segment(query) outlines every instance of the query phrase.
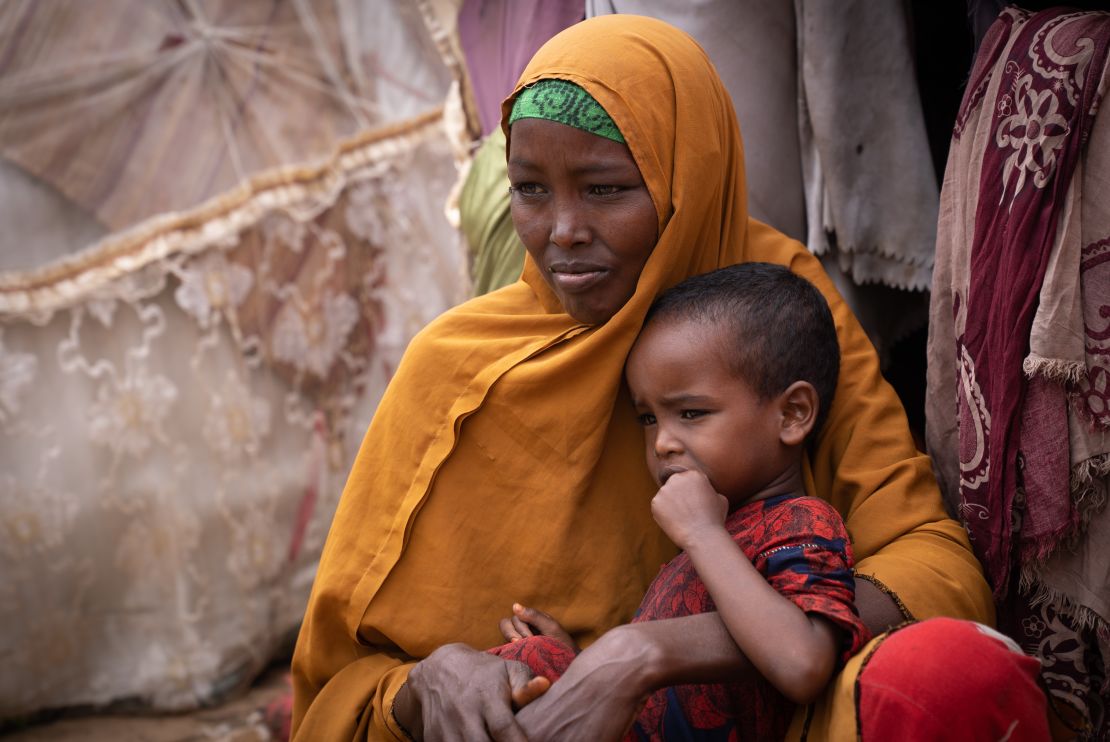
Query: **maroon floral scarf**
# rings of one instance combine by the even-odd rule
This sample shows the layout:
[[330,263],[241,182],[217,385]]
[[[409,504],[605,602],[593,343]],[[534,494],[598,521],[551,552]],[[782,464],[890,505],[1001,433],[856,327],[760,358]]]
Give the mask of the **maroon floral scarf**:
[[[962,385],[957,399],[961,472],[959,488],[961,509],[997,597],[1005,594],[1009,586],[1013,550],[1012,517],[1017,490],[1020,425],[1028,388],[1022,365],[1029,352],[1030,332],[1055,238],[1062,205],[1099,103],[1098,87],[1106,61],[1110,25],[1102,14],[1075,14],[1057,8],[1032,15],[1013,9],[1006,11],[984,39],[962,107],[955,137],[973,108],[989,105],[991,141],[982,156],[966,297],[954,296],[953,315],[967,314],[962,333],[956,340]],[[1072,519],[1066,506],[1058,528],[1046,527],[1062,537]],[[983,100],[988,89],[997,92],[993,100]],[[1001,76],[996,85],[991,85],[993,75]]]

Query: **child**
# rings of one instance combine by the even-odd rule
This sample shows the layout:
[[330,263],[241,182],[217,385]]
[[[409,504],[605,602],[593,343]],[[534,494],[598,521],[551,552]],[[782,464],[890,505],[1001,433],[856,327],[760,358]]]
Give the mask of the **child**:
[[[839,368],[837,336],[828,305],[814,286],[782,266],[749,262],[690,278],[658,297],[626,362],[626,378],[644,432],[647,464],[660,488],[651,503],[654,518],[682,552],[663,568],[647,591],[633,623],[717,611],[732,637],[762,677],[752,682],[668,687],[649,695],[629,734],[630,739],[686,739],[711,733],[711,738],[782,739],[795,704],[817,699],[839,664],[857,651],[870,637],[855,611],[850,539],[837,512],[826,501],[804,496],[802,465],[806,442],[817,433],[832,400]],[[517,604],[500,629],[510,643],[490,651],[505,658],[523,660],[539,676],[517,702],[526,701],[559,677],[578,651],[570,635],[548,614]]]

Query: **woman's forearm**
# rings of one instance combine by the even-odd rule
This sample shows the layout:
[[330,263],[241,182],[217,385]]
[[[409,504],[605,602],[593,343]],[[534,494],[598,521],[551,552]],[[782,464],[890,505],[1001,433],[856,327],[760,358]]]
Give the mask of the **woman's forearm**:
[[718,613],[712,612],[683,617],[629,624],[616,630],[633,635],[629,642],[651,648],[642,658],[643,664],[640,679],[642,693],[677,684],[729,682],[747,680],[757,676],[755,669],[732,638]]
[[613,740],[621,738],[632,723],[643,699],[654,690],[676,684],[725,682],[754,678],[752,667],[733,641],[716,613],[710,613],[678,618],[621,625],[604,634],[573,661],[563,676],[544,694],[521,710],[516,716],[529,739],[586,739]]
[[[641,643],[653,650],[640,656],[643,670],[638,679],[644,693],[666,686],[685,683],[707,683],[740,681],[756,677],[757,671],[732,638],[718,613],[713,612],[684,617],[630,624],[620,627],[614,631],[629,632],[631,644]],[[895,601],[869,581],[857,579],[857,606],[864,623],[876,636],[905,620]]]

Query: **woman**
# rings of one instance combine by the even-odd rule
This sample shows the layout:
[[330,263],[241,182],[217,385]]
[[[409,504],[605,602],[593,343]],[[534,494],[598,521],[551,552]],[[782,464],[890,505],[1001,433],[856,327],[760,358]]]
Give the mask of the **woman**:
[[[294,660],[296,737],[315,740],[422,737],[472,739],[605,739],[620,736],[647,690],[676,683],[737,678],[751,671],[715,614],[625,626],[657,568],[676,553],[650,516],[651,480],[643,464],[641,433],[621,379],[624,360],[654,296],[683,277],[753,259],[783,264],[814,282],[830,300],[843,350],[837,398],[807,468],[808,487],[843,513],[857,554],[857,605],[875,634],[907,618],[943,615],[991,621],[991,597],[962,529],[945,515],[927,458],[915,451],[897,399],[881,377],[874,351],[818,264],[802,246],[747,216],[741,139],[729,99],[706,56],[689,37],[659,20],[615,15],[578,24],[554,38],[538,52],[502,109],[506,123],[520,89],[549,77],[575,82],[611,119],[615,132],[602,133],[593,121],[566,124],[540,116],[520,119],[506,128],[514,223],[529,252],[521,281],[447,312],[414,339],[366,435],[330,532]],[[497,621],[513,602],[545,606],[586,648],[561,680],[514,715],[509,692],[528,693],[523,668],[471,649],[498,644]],[[855,733],[854,682],[867,650],[850,662],[818,708],[797,716],[792,733],[841,738]]]

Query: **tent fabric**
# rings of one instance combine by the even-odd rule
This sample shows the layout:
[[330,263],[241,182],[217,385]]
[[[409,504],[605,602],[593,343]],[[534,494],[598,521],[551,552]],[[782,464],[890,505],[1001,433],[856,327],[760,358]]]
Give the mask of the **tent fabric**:
[[469,293],[465,252],[443,209],[455,181],[457,124],[446,105],[451,75],[419,9],[400,1],[377,4],[194,0],[176,4],[60,2],[13,2],[0,7],[0,193],[17,193],[27,210],[8,209],[0,253],[15,256],[0,274],[0,625],[0,656],[0,719],[22,717],[49,708],[127,704],[172,711],[215,703],[254,679],[299,625],[328,525],[358,442],[410,336]]
[[415,6],[395,0],[370,6],[351,0],[335,0],[329,3],[197,0],[180,3],[55,1],[14,0],[0,13],[0,111],[0,155],[59,190],[114,232],[158,214],[190,208],[231,189],[254,174],[291,163],[327,159],[337,142],[367,130],[410,118],[442,104],[450,78]]

